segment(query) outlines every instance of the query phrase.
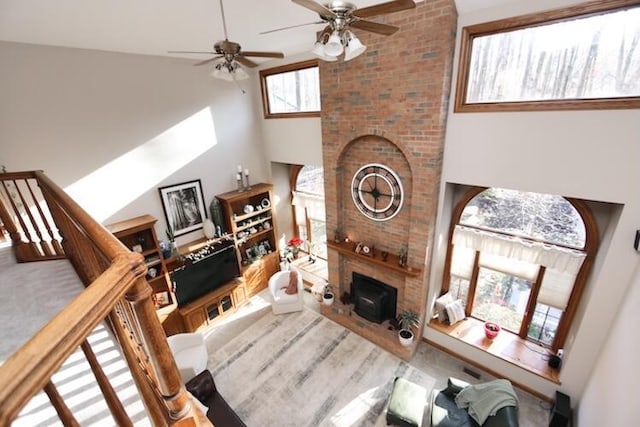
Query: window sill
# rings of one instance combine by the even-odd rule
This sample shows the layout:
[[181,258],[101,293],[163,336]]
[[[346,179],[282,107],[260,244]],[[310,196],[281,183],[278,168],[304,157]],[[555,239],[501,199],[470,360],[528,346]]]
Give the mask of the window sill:
[[429,327],[471,345],[496,357],[542,377],[557,384],[561,384],[559,377],[559,371],[548,366],[548,358],[550,353],[543,347],[527,341],[508,331],[502,331],[492,340],[485,338],[483,322],[469,317],[452,326],[443,324],[434,319],[429,323]]

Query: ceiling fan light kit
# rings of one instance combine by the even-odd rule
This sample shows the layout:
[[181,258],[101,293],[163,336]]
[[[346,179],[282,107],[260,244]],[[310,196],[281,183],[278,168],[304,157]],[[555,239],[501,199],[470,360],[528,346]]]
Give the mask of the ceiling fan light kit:
[[249,76],[237,63],[233,62],[230,63],[226,62],[221,62],[216,65],[211,75],[212,77],[220,79],[231,82],[235,80],[244,80],[249,78]]
[[344,50],[342,38],[339,36],[337,32],[333,32],[329,38],[324,46],[324,53],[329,56],[336,57],[343,53]]
[[[408,9],[415,8],[415,2],[411,0],[395,0],[359,9],[354,4],[341,0],[334,0],[324,4],[319,4],[312,0],[292,0],[292,2],[318,13],[321,19],[319,23],[328,24],[321,33],[311,52],[322,60],[329,61],[336,61],[338,56],[344,53],[343,61],[348,61],[364,53],[367,49],[350,29],[351,27],[387,36],[399,31],[399,27],[366,20],[365,18],[386,14]],[[293,28],[297,26],[292,26],[281,29]]]
[[335,56],[329,56],[326,54],[324,49],[325,45],[321,41],[317,41],[314,45],[314,48],[312,49],[312,53],[321,59],[328,62],[333,62],[337,61],[337,57]]
[[168,53],[191,54],[201,54],[218,55],[212,58],[193,64],[197,66],[208,64],[215,61],[222,60],[215,65],[211,75],[212,77],[231,82],[241,80],[248,79],[249,75],[240,65],[251,68],[256,67],[258,64],[248,59],[247,56],[266,58],[284,58],[283,54],[279,52],[243,51],[237,42],[229,41],[227,31],[225,15],[222,0],[220,0],[220,6],[223,26],[225,39],[214,44],[213,51],[205,52],[183,51],[171,51]]
[[314,45],[312,53],[321,59],[330,62],[336,61],[341,54],[344,53],[343,61],[348,61],[360,55],[366,50],[366,46],[362,44],[352,31],[346,30],[340,35],[336,30],[327,37],[327,33],[321,34],[320,38]]

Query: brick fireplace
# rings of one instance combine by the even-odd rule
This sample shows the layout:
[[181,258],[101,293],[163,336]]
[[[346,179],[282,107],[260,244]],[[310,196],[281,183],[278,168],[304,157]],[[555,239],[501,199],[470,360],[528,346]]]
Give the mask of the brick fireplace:
[[[328,63],[320,61],[323,155],[325,178],[325,200],[327,212],[327,233],[330,239],[336,228],[355,242],[360,242],[395,255],[401,246],[408,246],[409,273],[330,247],[328,255],[329,280],[339,296],[349,289],[353,272],[366,275],[397,289],[397,312],[410,308],[424,317],[428,285],[430,251],[437,207],[455,38],[457,15],[453,0],[439,0],[419,3],[415,9],[384,16],[381,22],[399,25],[400,31],[387,37],[361,31],[357,34],[368,48],[364,54],[349,62]],[[405,195],[402,210],[390,220],[381,222],[372,221],[361,214],[352,201],[350,189],[352,177],[360,167],[369,163],[381,163],[393,169],[401,179]],[[360,319],[353,320],[353,315],[337,306],[329,310],[336,320],[406,359],[410,358],[415,349],[398,351],[392,339],[380,338],[384,334],[379,326]]]

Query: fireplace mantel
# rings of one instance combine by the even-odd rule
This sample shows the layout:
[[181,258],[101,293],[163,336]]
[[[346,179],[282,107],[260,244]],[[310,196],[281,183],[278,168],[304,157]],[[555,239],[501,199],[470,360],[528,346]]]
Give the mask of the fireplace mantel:
[[340,253],[346,256],[381,267],[398,272],[407,276],[414,277],[418,276],[422,271],[421,269],[407,265],[408,266],[403,266],[399,265],[399,256],[389,253],[386,261],[383,261],[380,250],[374,248],[370,255],[359,254],[354,251],[355,245],[353,242],[341,242],[337,243],[332,241],[327,241],[328,248],[337,250]]

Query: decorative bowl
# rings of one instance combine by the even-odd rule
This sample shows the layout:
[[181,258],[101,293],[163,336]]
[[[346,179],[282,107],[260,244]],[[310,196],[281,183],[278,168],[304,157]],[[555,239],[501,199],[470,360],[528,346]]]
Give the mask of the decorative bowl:
[[501,329],[499,325],[495,323],[491,322],[485,322],[484,327],[485,334],[488,339],[493,339],[497,336]]

